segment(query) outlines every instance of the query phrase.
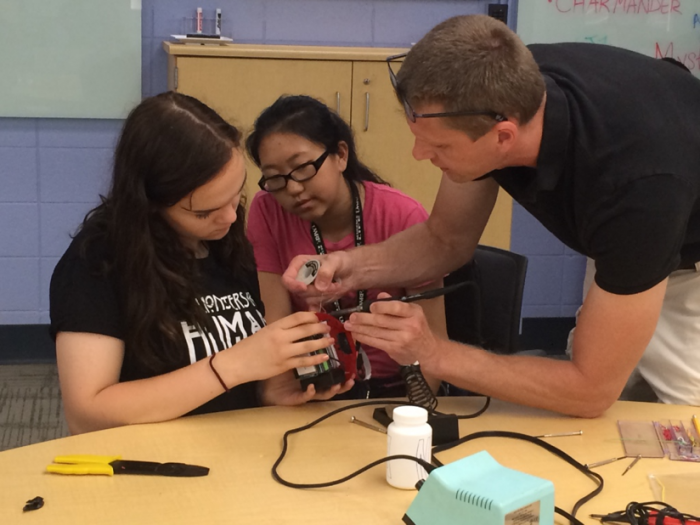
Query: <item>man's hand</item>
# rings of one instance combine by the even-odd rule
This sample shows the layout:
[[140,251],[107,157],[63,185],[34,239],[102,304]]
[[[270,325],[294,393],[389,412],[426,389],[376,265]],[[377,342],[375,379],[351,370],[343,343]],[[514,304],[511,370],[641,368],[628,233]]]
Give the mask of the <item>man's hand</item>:
[[312,400],[326,400],[330,399],[336,395],[341,394],[351,389],[354,385],[354,377],[344,383],[335,385],[331,388],[320,392],[316,392],[314,385],[309,385],[305,391],[302,391],[299,382],[294,375],[293,370],[266,380],[260,383],[260,397],[262,404],[266,406],[275,405],[290,406],[303,404]]
[[[373,303],[370,307],[370,313],[353,313],[345,324],[345,328],[351,332],[356,341],[385,351],[396,361],[402,365],[408,365],[418,361],[423,364],[437,359],[438,353],[439,340],[430,329],[421,307],[415,304],[404,303],[399,301],[383,301]],[[380,293],[378,299],[389,298],[390,294]]]
[[[312,309],[317,308],[322,304],[335,300],[345,295],[352,290],[352,278],[349,260],[349,255],[345,252],[341,251],[325,255],[299,255],[292,259],[286,271],[282,276],[282,281],[285,287],[292,293],[305,300]],[[311,259],[319,260],[321,265],[313,284],[307,285],[297,280],[297,275],[304,264]]]

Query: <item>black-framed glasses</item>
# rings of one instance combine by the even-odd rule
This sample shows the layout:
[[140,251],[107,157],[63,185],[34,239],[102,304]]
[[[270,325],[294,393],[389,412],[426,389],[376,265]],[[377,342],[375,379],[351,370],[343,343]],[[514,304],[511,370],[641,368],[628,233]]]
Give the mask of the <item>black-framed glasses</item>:
[[289,179],[299,182],[304,182],[309,180],[314,177],[329,155],[329,150],[325,150],[316,160],[305,163],[298,166],[289,173],[285,175],[275,175],[267,177],[263,176],[259,181],[258,184],[261,189],[268,192],[275,192],[284,189],[287,185]]
[[416,122],[417,118],[451,117],[462,116],[487,116],[493,119],[497,122],[507,121],[507,117],[499,113],[489,110],[482,110],[478,111],[468,110],[458,110],[445,112],[431,113],[416,113],[401,92],[398,85],[398,81],[396,75],[393,70],[391,64],[392,62],[406,57],[408,53],[397,54],[399,55],[388,56],[386,60],[392,85],[398,97],[402,102],[406,116],[412,122]]

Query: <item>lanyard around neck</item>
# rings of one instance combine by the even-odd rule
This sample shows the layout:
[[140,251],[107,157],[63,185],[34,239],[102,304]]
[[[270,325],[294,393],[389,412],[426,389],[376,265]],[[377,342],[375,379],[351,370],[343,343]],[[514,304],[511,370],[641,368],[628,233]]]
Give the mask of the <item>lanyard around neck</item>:
[[[353,198],[354,236],[354,243],[356,247],[364,246],[364,225],[363,220],[362,205],[357,185],[351,181],[347,181]],[[317,254],[324,256],[327,252],[320,229],[316,224],[312,222],[310,228],[312,241],[315,247]],[[366,299],[367,290],[360,290],[357,292],[358,306],[362,306]],[[341,306],[338,300],[335,300],[334,305],[336,310],[340,310]],[[345,319],[339,318],[342,323]]]

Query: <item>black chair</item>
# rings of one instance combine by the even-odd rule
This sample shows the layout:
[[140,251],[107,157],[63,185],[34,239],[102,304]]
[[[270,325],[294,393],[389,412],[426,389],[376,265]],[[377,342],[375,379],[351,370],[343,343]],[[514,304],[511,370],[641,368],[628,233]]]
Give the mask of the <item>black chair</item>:
[[445,286],[468,280],[474,282],[476,286],[463,288],[445,296],[445,304],[447,331],[450,339],[468,344],[472,344],[497,353],[511,354],[520,350],[518,345],[523,294],[527,265],[527,257],[502,249],[479,245],[472,260],[445,278]]
[[[545,355],[541,350],[518,352],[521,310],[527,266],[527,257],[502,249],[480,245],[476,249],[471,261],[448,275],[444,280],[446,286],[465,281],[473,282],[475,286],[464,287],[445,296],[446,325],[448,336],[452,340],[480,347],[496,353],[507,354],[519,353],[533,355]],[[443,382],[442,395],[455,396],[470,396],[476,393]]]

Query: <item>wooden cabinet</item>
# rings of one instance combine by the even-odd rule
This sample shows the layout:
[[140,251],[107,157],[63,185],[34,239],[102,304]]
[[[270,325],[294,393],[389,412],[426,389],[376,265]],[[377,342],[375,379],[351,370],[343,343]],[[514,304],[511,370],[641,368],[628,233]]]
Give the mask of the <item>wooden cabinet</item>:
[[[197,46],[164,42],[164,48],[169,55],[168,84],[170,89],[196,97],[210,106],[245,133],[249,132],[257,115],[283,94],[305,94],[318,98],[339,113],[353,127],[360,159],[398,189],[417,199],[430,211],[440,182],[441,172],[427,161],[419,162],[412,157],[413,137],[406,123],[402,109],[395,97],[389,80],[385,57],[405,51],[400,49],[261,45]],[[502,191],[480,243],[508,249],[510,244],[512,200]],[[251,197],[258,189],[259,170],[249,161],[247,191]]]

